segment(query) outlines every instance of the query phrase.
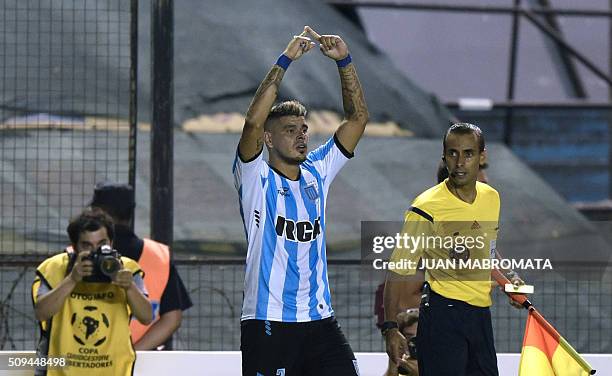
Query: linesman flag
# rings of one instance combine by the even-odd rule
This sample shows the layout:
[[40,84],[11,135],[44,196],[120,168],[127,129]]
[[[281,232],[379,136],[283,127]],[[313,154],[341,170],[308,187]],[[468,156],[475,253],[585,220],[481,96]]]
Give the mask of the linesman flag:
[[528,314],[519,368],[519,376],[585,376],[595,374],[595,371],[590,366],[572,347],[542,316],[538,311],[532,308]]
[[[519,303],[529,311],[527,320],[519,369],[519,376],[583,376],[592,375],[596,372],[534,307],[524,294],[511,294],[507,293],[512,300]],[[496,268],[492,273],[492,277],[502,287],[511,282]]]

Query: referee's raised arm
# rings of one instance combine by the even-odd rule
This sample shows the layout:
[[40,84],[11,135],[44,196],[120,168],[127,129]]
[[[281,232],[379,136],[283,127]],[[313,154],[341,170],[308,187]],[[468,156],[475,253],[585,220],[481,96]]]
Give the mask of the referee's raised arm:
[[261,151],[264,143],[264,124],[267,118],[271,108],[275,101],[277,96],[279,86],[286,70],[291,62],[297,60],[304,54],[314,47],[315,44],[306,36],[307,33],[305,29],[300,35],[294,36],[276,62],[270,70],[258,88],[247,111],[245,118],[245,122],[238,148],[239,156],[243,161],[247,161],[258,155]]

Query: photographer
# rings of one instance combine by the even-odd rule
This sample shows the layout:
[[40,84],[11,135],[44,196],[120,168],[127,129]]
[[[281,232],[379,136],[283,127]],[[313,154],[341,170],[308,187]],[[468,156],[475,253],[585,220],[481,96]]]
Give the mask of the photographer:
[[38,348],[38,356],[42,358],[66,358],[67,367],[55,369],[37,369],[35,375],[80,375],[86,373],[90,376],[99,375],[132,375],[136,353],[132,347],[129,332],[129,321],[132,314],[142,323],[147,324],[152,320],[152,307],[144,293],[143,274],[136,262],[130,259],[118,256],[112,249],[112,240],[114,236],[114,228],[111,218],[99,210],[86,210],[70,222],[67,229],[72,247],[61,253],[45,260],[38,266],[32,289],[32,295],[36,317],[41,326],[41,338]]
[[149,325],[142,325],[134,319],[130,324],[131,335],[135,350],[172,350],[172,336],[182,323],[183,311],[191,307],[192,303],[186,288],[171,258],[168,246],[150,239],[140,238],[132,231],[133,211],[136,206],[134,190],[130,185],[108,182],[101,182],[96,185],[90,207],[101,209],[111,217],[115,225],[115,236],[113,242],[114,247],[123,255],[137,261],[145,273],[144,282],[149,298],[153,307],[154,317],[153,322]]
[[416,335],[417,331],[419,314],[418,309],[409,309],[404,312],[400,312],[397,316],[398,329],[407,340],[408,346],[406,353],[403,355],[401,360],[396,365],[390,358],[388,361],[388,367],[384,376],[419,376],[417,360]]

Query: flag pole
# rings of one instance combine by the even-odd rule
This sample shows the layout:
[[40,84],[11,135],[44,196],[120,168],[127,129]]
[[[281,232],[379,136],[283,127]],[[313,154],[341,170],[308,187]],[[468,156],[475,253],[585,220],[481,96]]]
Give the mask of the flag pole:
[[509,293],[505,291],[504,286],[512,282],[498,269],[493,269],[491,273],[492,278],[502,287],[502,291],[514,301],[522,305],[526,309],[527,309],[532,316],[551,336],[559,342],[575,361],[579,363],[584,369],[588,369],[591,375],[595,374],[596,372],[580,355],[559,333],[543,316],[533,305],[528,299],[525,294],[513,293]]

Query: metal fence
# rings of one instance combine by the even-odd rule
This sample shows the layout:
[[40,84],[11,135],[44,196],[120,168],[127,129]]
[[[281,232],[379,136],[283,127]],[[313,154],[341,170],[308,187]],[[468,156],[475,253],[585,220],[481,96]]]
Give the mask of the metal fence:
[[[612,278],[604,266],[574,266],[557,267],[556,273],[525,274],[524,278],[537,287],[531,301],[572,345],[581,353],[612,353],[612,345]],[[238,350],[240,338],[240,318],[244,270],[244,260],[178,261],[177,266],[195,305],[185,313],[182,325],[174,339],[176,350]],[[381,281],[364,274],[358,260],[330,260],[329,274],[332,300],[336,315],[354,351],[384,351],[382,338],[375,326],[374,305],[375,291]],[[38,334],[33,312],[29,288],[34,276],[34,267],[32,263],[10,264],[0,264],[0,350],[29,350],[34,348]],[[497,352],[520,352],[527,311],[512,308],[508,303],[507,296],[495,291],[492,312]]]
[[0,5],[0,174],[0,255],[20,255],[34,253],[48,254],[64,241],[65,226],[68,219],[82,209],[90,196],[95,182],[106,179],[125,182],[133,179],[135,124],[135,65],[133,61],[135,35],[133,1],[62,0],[58,1],[22,0],[4,0]]

